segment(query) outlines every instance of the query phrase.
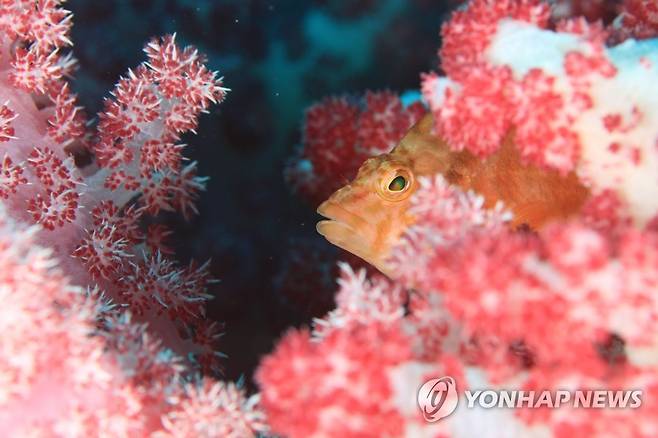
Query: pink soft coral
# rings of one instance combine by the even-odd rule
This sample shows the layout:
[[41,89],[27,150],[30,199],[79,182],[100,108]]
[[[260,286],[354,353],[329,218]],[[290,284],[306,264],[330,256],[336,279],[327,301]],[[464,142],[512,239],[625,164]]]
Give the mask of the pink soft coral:
[[72,285],[57,267],[48,250],[38,246],[34,240],[38,229],[14,223],[2,212],[0,219],[0,258],[3,267],[0,271],[0,301],[4,308],[0,315],[0,327],[4,334],[0,341],[0,419],[5,436],[23,436],[29,433],[39,433],[45,436],[147,436],[154,432],[156,436],[247,436],[264,428],[259,411],[255,407],[256,398],[247,400],[242,391],[233,384],[204,380],[195,392],[195,382],[181,387],[182,360],[163,347],[161,341],[149,335],[145,324],[133,324],[128,313],[121,314],[96,291],[87,291]]
[[[195,212],[196,194],[204,188],[204,178],[196,176],[195,163],[184,165],[179,135],[196,128],[198,115],[226,96],[221,78],[203,65],[204,59],[193,47],[178,48],[173,35],[154,40],[144,48],[149,60],[119,81],[95,131],[88,131],[84,116],[64,79],[76,64],[64,50],[70,43],[71,14],[61,7],[62,1],[0,0],[0,114],[0,141],[4,150],[1,169],[0,194],[4,199],[0,215],[0,300],[3,304],[0,320],[4,335],[0,341],[0,421],[7,436],[147,436],[153,434],[184,436],[249,436],[265,429],[255,399],[248,399],[236,385],[202,379],[199,391],[193,391],[195,365],[207,371],[217,367],[220,354],[214,350],[219,326],[204,319],[204,303],[211,297],[205,290],[210,281],[206,264],[181,267],[165,257],[167,231],[155,225],[144,229],[141,219],[146,213],[157,214],[160,210],[178,211],[187,216]],[[92,149],[96,162],[82,169],[76,166],[72,154],[83,153]]]
[[382,92],[367,92],[361,101],[340,97],[327,98],[307,110],[303,133],[303,144],[299,156],[287,168],[285,172],[286,178],[296,191],[314,204],[318,204],[345,182],[355,176],[358,169],[366,158],[388,152],[396,145],[409,128],[417,122],[425,111],[419,101],[405,107],[398,96],[388,91]]
[[[491,221],[469,221],[473,226],[455,240],[436,239],[445,229],[440,219],[425,218],[407,237],[416,243],[411,248],[405,243],[394,256],[403,283],[418,290],[432,302],[439,303],[460,323],[465,339],[480,340],[478,350],[488,343],[486,356],[469,354],[464,359],[488,371],[490,384],[518,378],[523,371],[524,386],[530,389],[611,387],[636,388],[641,380],[647,401],[658,377],[654,363],[645,361],[642,351],[656,349],[655,291],[658,287],[658,237],[654,232],[626,227],[615,240],[579,223],[553,225],[538,235],[511,232]],[[653,430],[657,427],[648,408],[642,412],[604,413],[598,421],[624,422],[627,426],[638,423],[638,430]],[[566,425],[557,413],[544,419],[556,432]],[[624,349],[616,352],[609,345],[611,336],[623,340]],[[577,426],[587,430],[592,419],[580,414]],[[513,345],[522,346],[522,355],[512,349]],[[454,210],[445,210],[443,216],[454,215]],[[533,411],[521,415],[532,419]],[[443,202],[438,196],[433,203]]]
[[[219,77],[202,64],[203,58],[192,46],[182,49],[176,46],[174,36],[155,39],[145,47],[148,61],[120,80],[101,114],[96,132],[87,132],[83,114],[64,79],[75,62],[69,55],[61,55],[62,49],[69,44],[70,14],[54,1],[7,2],[0,10],[0,22],[4,33],[0,83],[0,95],[5,102],[1,110],[4,154],[0,192],[6,200],[7,213],[15,219],[40,225],[39,241],[53,248],[65,273],[78,285],[97,285],[117,302],[129,305],[135,316],[150,323],[152,329],[167,333],[165,341],[183,355],[189,352],[210,357],[207,345],[196,347],[178,334],[185,331],[172,327],[180,324],[206,332],[199,317],[203,315],[203,302],[209,298],[204,289],[209,280],[204,265],[178,268],[153,245],[163,240],[142,230],[141,219],[146,213],[155,214],[162,210],[179,211],[186,217],[195,212],[196,193],[204,188],[204,178],[196,176],[196,163],[183,164],[181,134],[196,127],[198,115],[212,103],[222,102],[226,92]],[[86,148],[93,149],[96,162],[83,169],[76,168],[71,154]],[[11,51],[12,45],[22,47],[17,51]]]
[[268,413],[268,420],[275,431],[290,437],[329,436],[360,437],[393,437],[401,435],[404,425],[403,418],[392,399],[394,391],[386,376],[409,357],[409,342],[397,324],[375,324],[369,325],[351,324],[344,329],[332,332],[319,342],[313,342],[308,331],[295,331],[286,335],[272,355],[265,359],[256,377],[263,387],[263,405]]
[[[655,93],[650,84],[656,79],[655,40],[631,41],[612,47],[606,45],[610,33],[617,31],[579,18],[564,19],[550,29],[548,4],[536,1],[504,1],[474,0],[442,27],[443,47],[440,52],[441,64],[447,75],[427,74],[423,80],[423,94],[434,114],[437,131],[455,151],[465,149],[483,158],[496,151],[505,135],[511,135],[524,161],[565,173],[575,170],[596,195],[610,189],[624,202],[634,220],[643,224],[658,213],[658,205],[653,196],[640,199],[639,193],[658,193],[655,168],[658,158],[654,145],[658,136],[654,121],[658,119],[658,113],[645,97]],[[639,6],[630,1],[627,6],[635,11]],[[641,15],[650,21],[650,8]],[[619,95],[629,96],[619,105]]]
[[162,420],[166,432],[155,436],[170,437],[209,437],[240,438],[252,436],[255,431],[262,431],[266,430],[263,413],[255,408],[259,396],[245,397],[244,391],[235,384],[214,381],[210,379],[204,379],[200,381],[187,384],[183,393],[175,395],[171,400],[176,406],[168,412]]

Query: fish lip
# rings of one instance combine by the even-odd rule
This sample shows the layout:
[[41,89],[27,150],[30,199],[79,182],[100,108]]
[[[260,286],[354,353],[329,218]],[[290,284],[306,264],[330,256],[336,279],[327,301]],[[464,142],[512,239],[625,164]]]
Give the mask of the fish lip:
[[360,216],[346,209],[339,204],[329,199],[321,204],[317,209],[316,212],[328,220],[340,223],[350,227],[354,233],[356,231],[355,226],[358,227],[364,225],[368,225],[366,221]]
[[353,221],[353,215],[338,204],[327,200],[318,207],[317,212],[326,219],[321,220],[316,223],[316,231],[326,239],[335,245],[345,249],[346,242],[339,243],[335,234],[328,230],[339,228],[343,230],[340,234],[348,233],[353,236],[359,236],[359,234],[352,225]]
[[319,215],[323,216],[325,219],[318,221],[316,225],[316,231],[320,234],[326,238],[328,238],[327,234],[321,231],[323,227],[333,222],[343,225],[349,228],[353,233],[354,231],[345,220],[341,220],[337,211],[344,210],[337,204],[333,203],[329,200],[327,200],[318,207],[316,211]]
[[338,220],[328,219],[330,220],[323,220],[317,223],[316,228],[317,232],[321,235],[328,241],[334,245],[367,260],[373,259],[372,255],[368,249],[369,246],[362,236],[349,224]]
[[332,220],[337,221],[338,219],[335,214],[333,216],[330,211],[331,207],[339,208],[339,206],[329,200],[326,200],[321,204],[317,207],[316,212],[320,215],[328,219],[328,220]]
[[329,219],[319,221],[316,225],[317,232],[330,242],[335,245],[344,249],[348,250],[356,240],[361,239],[358,233],[349,224],[339,220]]
[[319,234],[331,241],[335,240],[329,233],[323,232],[323,229],[330,227],[340,227],[351,234],[356,235],[355,231],[350,225],[340,221],[331,219],[326,219],[328,220],[323,220],[319,221],[316,225],[316,229]]
[[324,219],[326,220],[321,220],[316,223],[316,231],[321,235],[326,238],[326,233],[323,232],[322,229],[324,226],[334,222],[339,223],[341,222],[331,219]]
[[323,220],[319,221],[315,224],[315,228],[318,232],[324,236],[320,230],[321,224],[328,224],[332,222],[336,222],[340,223],[339,221],[332,219],[321,219]]

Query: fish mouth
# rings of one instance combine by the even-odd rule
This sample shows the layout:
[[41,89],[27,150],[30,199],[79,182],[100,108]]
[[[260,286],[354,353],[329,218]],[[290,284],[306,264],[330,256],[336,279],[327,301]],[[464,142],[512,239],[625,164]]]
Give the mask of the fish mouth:
[[321,204],[317,209],[317,213],[323,216],[329,220],[346,224],[352,224],[358,227],[363,227],[368,225],[367,221],[366,221],[357,215],[349,211],[337,203],[329,199]]
[[318,232],[333,244],[347,250],[346,246],[351,246],[351,238],[363,239],[351,224],[355,216],[336,203],[332,202],[331,200],[327,200],[318,207],[317,213],[327,218],[317,223],[316,228]]
[[345,209],[341,206],[331,200],[327,200],[318,207],[317,213],[328,219],[319,221],[316,226],[316,231],[328,240],[331,243],[363,259],[377,268],[384,273],[384,264],[381,256],[373,253],[372,249],[372,245],[367,236],[364,232],[371,228],[370,224],[359,216]]

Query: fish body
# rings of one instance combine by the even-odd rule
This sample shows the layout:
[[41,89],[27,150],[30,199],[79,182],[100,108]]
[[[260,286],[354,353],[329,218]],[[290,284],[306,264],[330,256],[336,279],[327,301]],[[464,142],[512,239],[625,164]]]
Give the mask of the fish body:
[[452,151],[446,143],[434,134],[432,117],[429,113],[415,125],[391,152],[366,160],[353,181],[337,191],[318,207],[317,212],[328,219],[317,223],[317,231],[330,242],[358,256],[387,274],[386,261],[403,232],[415,222],[409,211],[411,195],[419,188],[418,178],[441,173],[448,182],[466,190],[472,190],[484,197],[486,208],[491,208],[500,200],[514,215],[511,227],[526,226],[536,231],[552,220],[564,219],[578,212],[588,195],[588,191],[573,173],[565,176],[555,172],[524,164],[513,142],[513,133],[507,136],[499,150],[485,159],[478,158],[467,151]]

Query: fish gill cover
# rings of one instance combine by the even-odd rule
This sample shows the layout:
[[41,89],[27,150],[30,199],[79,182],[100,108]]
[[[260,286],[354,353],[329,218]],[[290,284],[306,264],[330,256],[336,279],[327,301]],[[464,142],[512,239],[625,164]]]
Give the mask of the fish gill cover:
[[[122,74],[96,119],[87,118],[72,89],[89,87],[90,75],[81,68],[82,84],[69,80],[77,65],[71,53],[72,14],[57,0],[1,0],[0,5],[0,145],[2,149],[0,231],[0,426],[3,436],[174,436],[178,437],[321,436],[367,437],[478,436],[601,436],[652,437],[658,435],[658,105],[658,9],[648,0],[603,1],[473,0],[458,7],[441,29],[440,72],[423,74],[418,93],[402,94],[387,90],[324,98],[306,111],[298,152],[274,171],[312,208],[354,177],[365,159],[390,151],[427,110],[433,117],[432,131],[455,152],[465,151],[483,160],[496,154],[509,134],[524,163],[566,175],[573,171],[591,195],[573,217],[535,230],[510,228],[506,205],[487,205],[480,194],[449,183],[447,174],[421,178],[408,206],[415,222],[404,230],[388,258],[388,277],[313,238],[294,239],[290,247],[272,228],[259,256],[220,228],[222,220],[242,222],[250,211],[221,210],[213,229],[233,259],[182,262],[191,228],[174,218],[176,214],[198,225],[208,181],[182,153],[198,130],[203,147],[214,148],[199,117],[221,103],[239,108],[248,95],[207,66],[209,60],[194,47],[180,44],[173,33],[145,43],[146,61]],[[437,423],[426,423],[416,405],[416,391],[426,379],[449,374],[464,388],[513,388],[529,390],[632,389],[644,391],[640,409],[577,409],[459,410]],[[397,25],[401,2],[316,2],[306,11],[307,37],[323,33],[346,38],[307,41],[334,55],[345,49],[350,21],[370,37]],[[220,338],[224,328],[215,315],[243,314],[243,323],[227,324],[228,335],[253,349],[253,316],[279,300],[289,307],[271,327],[271,339],[287,324],[292,326],[273,347],[264,341],[254,386],[239,379],[230,366],[240,358],[225,357]],[[240,135],[248,147],[284,138],[293,116],[275,109],[305,99],[292,93],[286,103],[272,103],[269,112],[241,114]],[[214,277],[232,284],[230,268],[217,265],[239,257],[248,274],[275,276],[266,294],[225,298]],[[268,75],[289,49],[301,60],[305,48],[266,47],[256,34],[219,43],[267,57],[259,66],[272,85],[284,78]],[[221,161],[200,162],[224,191],[233,190],[235,169]],[[268,182],[237,194],[270,209]],[[275,268],[258,268],[260,258],[271,258],[269,244],[291,253]],[[106,2],[85,11],[91,16],[113,10],[124,18],[126,5]],[[226,2],[231,22],[238,23],[245,3]],[[398,59],[424,56],[420,46],[402,46]],[[82,59],[83,66],[112,64],[110,54]],[[214,13],[210,2],[199,1],[194,10],[204,18]],[[363,72],[366,58],[346,64],[347,74]],[[276,2],[253,3],[259,14],[276,9]],[[381,86],[374,74],[364,74],[365,87]],[[304,67],[277,70],[298,79]],[[332,59],[317,57],[312,65],[331,68]],[[249,130],[254,119],[269,129]],[[335,309],[330,303],[336,278]],[[259,303],[253,297],[277,295]],[[204,230],[196,242],[210,240]]]

